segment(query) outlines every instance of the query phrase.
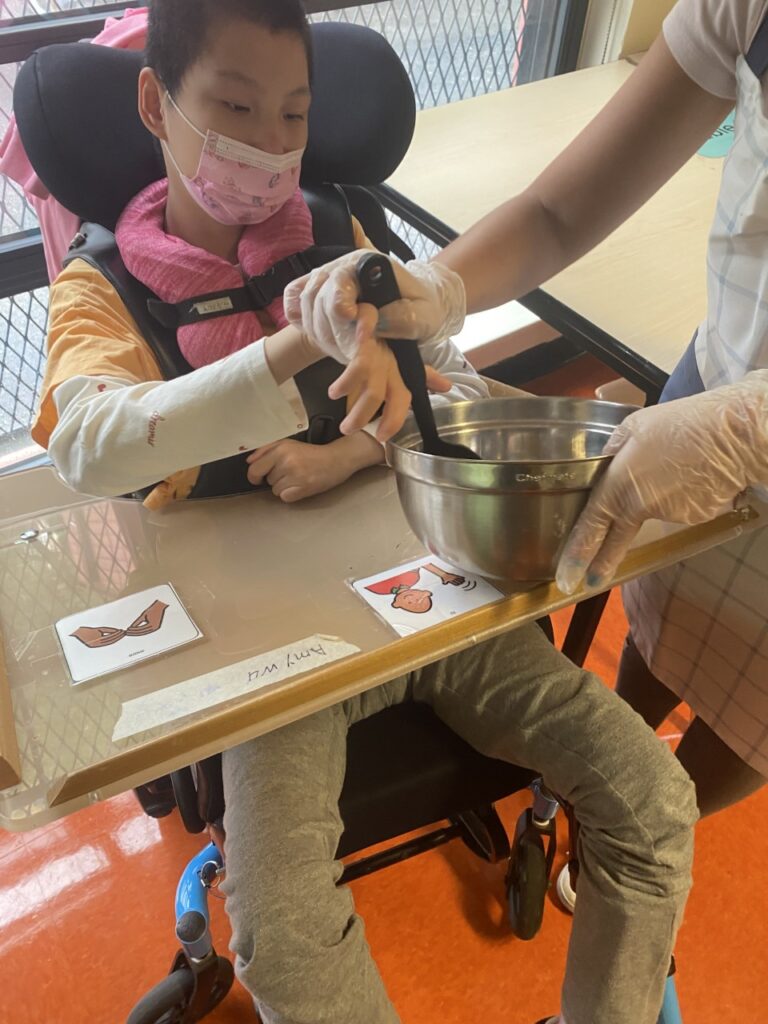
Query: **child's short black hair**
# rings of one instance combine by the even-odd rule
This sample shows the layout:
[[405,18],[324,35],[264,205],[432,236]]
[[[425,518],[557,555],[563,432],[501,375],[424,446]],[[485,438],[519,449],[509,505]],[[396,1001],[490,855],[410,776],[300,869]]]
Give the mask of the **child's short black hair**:
[[304,42],[311,71],[312,53],[309,27],[301,0],[151,0],[149,8],[149,20],[146,50],[146,61],[173,96],[177,93],[188,70],[203,54],[211,25],[229,18],[241,18],[274,32],[295,32]]

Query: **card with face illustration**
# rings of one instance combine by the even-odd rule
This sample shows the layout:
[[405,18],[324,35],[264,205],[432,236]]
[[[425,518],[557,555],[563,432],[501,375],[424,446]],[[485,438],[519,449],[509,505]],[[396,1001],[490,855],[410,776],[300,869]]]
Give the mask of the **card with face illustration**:
[[499,600],[504,595],[483,579],[452,567],[432,555],[418,561],[356,581],[352,585],[356,592],[401,636],[408,636],[450,618]]

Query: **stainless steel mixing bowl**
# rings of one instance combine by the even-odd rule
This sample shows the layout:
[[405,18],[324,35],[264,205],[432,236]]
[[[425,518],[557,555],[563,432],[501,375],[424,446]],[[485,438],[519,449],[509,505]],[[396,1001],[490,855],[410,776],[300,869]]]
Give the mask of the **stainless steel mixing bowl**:
[[512,581],[552,580],[564,544],[608,458],[601,453],[614,428],[635,408],[608,402],[564,398],[512,397],[475,400],[435,408],[437,425],[442,438],[469,446],[481,456],[482,461],[459,460],[428,455],[421,451],[421,439],[412,416],[387,446],[387,460],[395,471],[400,499],[410,526],[431,552],[456,566],[484,576]]

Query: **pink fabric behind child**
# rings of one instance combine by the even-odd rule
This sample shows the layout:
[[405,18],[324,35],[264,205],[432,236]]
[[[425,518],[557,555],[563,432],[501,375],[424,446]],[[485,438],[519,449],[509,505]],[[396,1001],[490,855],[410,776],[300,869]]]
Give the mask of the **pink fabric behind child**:
[[[167,178],[152,184],[128,204],[117,225],[116,236],[120,253],[129,272],[165,302],[176,303],[208,293],[242,288],[245,278],[261,275],[285,257],[304,250],[314,244],[311,213],[299,189],[283,207],[265,222],[245,228],[239,243],[236,266],[165,231],[165,215],[168,191]],[[193,368],[208,365],[264,337],[267,332],[258,313],[248,311],[181,327],[177,333],[179,348]],[[275,327],[287,327],[281,295],[265,310]]]
[[[40,223],[49,277],[53,281],[60,271],[70,244],[79,227],[80,220],[53,198],[35,173],[25,152],[14,117],[12,115],[0,146],[0,171],[21,186],[27,199],[34,209]],[[127,10],[121,18],[107,18],[103,31],[92,40],[93,44],[124,49],[143,50],[146,40],[148,13],[147,7]]]

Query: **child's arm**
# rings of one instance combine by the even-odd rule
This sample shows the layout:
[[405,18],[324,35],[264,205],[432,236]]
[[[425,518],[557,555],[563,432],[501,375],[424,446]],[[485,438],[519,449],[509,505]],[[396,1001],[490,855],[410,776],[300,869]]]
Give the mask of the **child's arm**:
[[384,447],[366,432],[358,432],[325,445],[313,445],[291,439],[280,441],[257,450],[249,458],[250,468],[247,479],[255,486],[266,482],[278,498],[287,503],[292,503],[327,491],[339,486],[361,470],[384,462]]
[[129,493],[160,481],[182,468],[200,465],[252,449],[303,428],[295,412],[279,390],[280,383],[317,359],[319,355],[296,328],[287,328],[260,344],[255,344],[219,362],[170,381],[135,383],[111,377],[76,376],[60,384],[53,395],[59,419],[49,441],[49,453],[60,474],[73,488],[84,493],[107,496]]
[[49,449],[56,467],[72,486],[87,493],[107,496],[126,493],[155,483],[190,467],[245,451],[304,428],[304,409],[294,409],[281,392],[279,383],[318,358],[318,353],[296,329],[287,329],[220,362],[168,382],[130,314],[109,281],[85,262],[77,259],[64,270],[51,288],[46,372],[39,409],[32,431],[35,441]]
[[[46,375],[38,414],[32,431],[35,441],[47,448],[65,481],[82,492],[105,496],[127,493],[164,480],[168,488],[186,469],[254,449],[304,429],[304,410],[292,408],[279,385],[321,356],[300,330],[290,327],[219,362],[170,381],[163,381],[161,370],[128,311],[107,279],[83,261],[76,260],[61,274],[51,289]],[[372,417],[383,401],[402,423],[410,396],[400,380],[393,355],[378,345],[369,366],[371,387],[363,399]]]
[[[380,420],[375,420],[364,429],[326,445],[312,445],[290,439],[264,446],[249,457],[249,480],[254,486],[267,482],[276,496],[288,504],[338,487],[361,469],[384,463],[384,446],[375,438],[380,429]],[[434,368],[452,384],[449,392],[431,394],[432,404],[490,397],[487,385],[469,365],[451,340],[423,348],[425,356],[433,361]]]
[[[260,448],[249,457],[250,468],[248,478],[253,485],[268,483],[275,495],[288,504],[331,490],[366,468],[384,463],[384,445],[374,436],[381,430],[381,420],[377,419],[361,430],[323,446],[311,445],[290,439]],[[428,369],[429,379],[433,386],[446,387],[450,381],[451,390],[432,394],[432,402],[451,401],[489,396],[486,385],[469,365],[452,342],[448,341],[438,345],[422,347],[425,361],[432,366]],[[375,248],[366,236],[359,222],[353,217],[355,240],[359,247],[371,250]],[[406,390],[404,395],[405,403],[396,415],[401,421],[407,411],[410,396]],[[439,383],[432,368],[447,379]],[[398,428],[397,417],[392,417],[392,428]]]

